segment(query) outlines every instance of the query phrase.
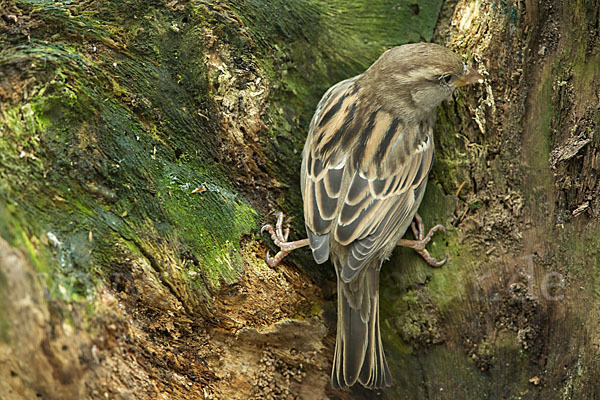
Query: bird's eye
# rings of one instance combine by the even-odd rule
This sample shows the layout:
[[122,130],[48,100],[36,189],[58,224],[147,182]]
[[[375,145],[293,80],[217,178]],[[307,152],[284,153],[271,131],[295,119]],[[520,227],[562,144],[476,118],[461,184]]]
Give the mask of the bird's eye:
[[452,80],[452,75],[446,74],[447,75],[443,75],[439,76],[439,81],[444,83],[445,84],[449,84]]

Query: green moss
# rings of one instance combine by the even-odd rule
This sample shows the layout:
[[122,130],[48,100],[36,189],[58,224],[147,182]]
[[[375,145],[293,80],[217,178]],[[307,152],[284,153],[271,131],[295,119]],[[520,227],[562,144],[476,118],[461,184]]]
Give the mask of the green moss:
[[[2,342],[6,344],[10,344],[11,339],[10,334],[10,325],[7,319],[2,310],[0,310],[0,342]],[[1,296],[1,291],[0,294]]]
[[10,339],[10,333],[9,328],[10,328],[8,320],[4,314],[4,310],[6,309],[4,305],[5,303],[4,299],[6,294],[7,284],[8,284],[7,279],[3,272],[0,269],[0,307],[0,325],[0,341],[5,343],[9,343]]
[[322,304],[314,302],[314,303],[311,304],[310,313],[311,316],[318,316],[323,308],[322,305]]
[[[214,107],[208,95],[204,54],[198,44],[202,36],[202,29],[174,29],[175,24],[184,27],[182,16],[163,8],[135,8],[136,15],[127,15],[133,4],[114,2],[100,3],[93,18],[104,17],[110,21],[106,24],[89,21],[89,13],[54,2],[41,2],[35,5],[37,17],[42,24],[54,23],[50,42],[44,30],[32,32],[32,39],[18,46],[6,46],[0,56],[5,65],[26,65],[25,72],[34,84],[25,101],[14,105],[6,104],[1,107],[2,133],[0,144],[2,203],[15,205],[23,225],[15,239],[27,249],[38,270],[48,274],[49,292],[71,300],[83,299],[92,292],[103,269],[111,269],[109,253],[113,243],[124,238],[149,251],[146,256],[162,259],[161,252],[170,253],[165,259],[185,268],[178,276],[170,274],[167,280],[187,282],[186,269],[201,274],[205,278],[190,283],[189,296],[202,296],[222,280],[230,282],[239,275],[243,265],[239,251],[239,236],[258,229],[257,214],[245,199],[236,193],[224,168],[214,160],[216,122],[189,111],[202,109],[202,115],[210,115]],[[45,248],[58,260],[58,265],[47,270],[46,263],[36,259],[44,247],[30,238],[45,238],[48,231],[58,238],[60,245]],[[127,18],[134,28],[125,35],[119,27],[120,18]],[[110,50],[101,51],[85,41],[100,39]],[[190,194],[192,190],[204,184],[208,190],[201,195]],[[164,247],[148,245],[166,238]],[[26,9],[31,6],[26,2],[15,2]],[[81,35],[85,40],[73,40],[73,34]],[[100,261],[100,270],[92,260]],[[124,51],[128,43],[133,49]],[[167,267],[157,262],[157,268]]]
[[539,108],[538,118],[534,122],[537,126],[535,130],[536,134],[529,139],[533,142],[527,144],[526,149],[530,170],[528,176],[531,181],[535,181],[535,185],[528,186],[533,189],[526,193],[527,200],[532,201],[540,191],[548,191],[553,185],[551,174],[549,172],[550,136],[551,123],[554,113],[554,108],[552,100],[554,74],[550,71],[543,78],[540,90],[536,95],[536,103]]
[[[202,263],[199,272],[207,276],[211,283],[217,286],[220,278],[230,282],[242,271],[242,260],[240,255],[238,238],[242,235],[258,229],[257,214],[246,202],[227,187],[220,187],[213,183],[207,183],[206,179],[193,185],[181,175],[167,173],[159,183],[161,190],[158,194],[160,203],[164,208],[170,221],[177,226],[177,236],[188,246],[193,249],[202,249]],[[191,193],[192,189],[201,185],[207,190],[200,195]]]
[[[434,346],[427,351],[416,354],[401,354],[389,348],[387,340],[385,344],[387,357],[396,361],[391,367],[391,371],[394,381],[393,386],[384,392],[383,399],[411,399],[434,398],[465,399],[483,399],[488,398],[489,386],[485,381],[485,374],[478,370],[471,359],[466,356],[460,349],[449,349],[443,346]],[[448,378],[450,369],[452,378]]]
[[[456,129],[459,124],[457,117],[456,112],[451,112],[445,107],[439,107],[434,138],[436,143],[436,151],[435,160],[432,173],[436,180],[442,184],[446,192],[455,192],[461,184],[463,182],[468,180],[467,172],[469,169],[470,159],[465,147],[465,140]],[[457,96],[455,101],[457,108],[462,109],[462,98]]]
[[467,282],[465,278],[474,262],[473,256],[459,243],[460,233],[453,228],[450,222],[457,199],[453,196],[443,194],[441,187],[434,182],[430,182],[419,212],[423,219],[426,231],[436,224],[444,224],[447,228],[447,233],[437,232],[428,246],[429,253],[438,259],[448,258],[448,262],[442,268],[433,268],[426,264],[418,254],[411,249],[405,248],[398,248],[389,262],[384,264],[382,275],[382,286],[387,294],[397,290],[401,294],[404,288],[408,288],[426,283],[434,302],[443,312],[457,299],[465,292]]
[[[597,289],[600,282],[600,270],[598,267],[600,264],[600,228],[589,226],[583,229],[579,226],[568,224],[557,232],[555,240],[560,243],[558,255],[561,267],[559,271],[566,275],[565,279],[579,282],[579,288],[584,290],[579,294],[590,297],[590,301],[585,304],[591,305],[600,298],[600,294]],[[591,312],[594,310],[589,310],[586,312]]]

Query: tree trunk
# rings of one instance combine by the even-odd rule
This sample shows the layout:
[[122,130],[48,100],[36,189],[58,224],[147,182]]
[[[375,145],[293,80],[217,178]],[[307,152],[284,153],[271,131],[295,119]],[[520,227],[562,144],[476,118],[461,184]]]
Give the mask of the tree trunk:
[[[0,399],[245,399],[249,398],[528,399],[591,399],[600,396],[600,291],[600,198],[598,194],[600,175],[600,8],[597,1],[476,0],[324,1],[183,1],[117,0],[67,2],[0,0]],[[421,212],[427,226],[443,222],[449,229],[430,245],[433,255],[450,259],[443,268],[432,270],[408,249],[399,249],[383,267],[381,294],[382,334],[395,385],[376,393],[359,388],[337,393],[328,386],[335,335],[335,279],[331,265],[316,266],[308,251],[299,250],[274,269],[263,263],[268,239],[257,234],[262,223],[273,220],[270,211],[282,210],[291,218],[292,238],[304,237],[299,181],[300,154],[310,117],[322,93],[335,82],[362,72],[386,47],[430,39],[454,50],[485,76],[484,84],[461,91],[438,111],[435,164]]]

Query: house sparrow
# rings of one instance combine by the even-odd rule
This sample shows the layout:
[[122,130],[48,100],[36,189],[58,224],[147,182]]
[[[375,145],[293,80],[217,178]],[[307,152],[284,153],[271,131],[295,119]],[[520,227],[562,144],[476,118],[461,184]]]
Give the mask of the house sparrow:
[[[289,229],[282,230],[283,213],[279,215],[276,226],[265,225],[261,231],[269,231],[280,251],[273,259],[267,252],[267,262],[274,266],[293,249],[310,245],[315,261],[320,264],[331,258],[337,274],[338,300],[337,338],[331,379],[333,388],[347,388],[358,382],[368,388],[379,388],[391,384],[391,376],[386,362],[379,330],[379,272],[383,261],[387,259],[397,245],[415,248],[431,266],[441,266],[446,260],[439,262],[429,255],[425,247],[435,231],[445,229],[438,224],[425,236],[422,221],[416,212],[423,197],[434,155],[433,130],[437,106],[451,95],[457,87],[482,81],[481,75],[463,63],[459,57],[449,50],[436,44],[419,43],[395,47],[383,53],[375,63],[362,74],[338,83],[329,89],[322,98],[313,117],[304,149],[301,170],[301,186],[308,239],[287,243]],[[410,225],[417,240],[401,239]]]

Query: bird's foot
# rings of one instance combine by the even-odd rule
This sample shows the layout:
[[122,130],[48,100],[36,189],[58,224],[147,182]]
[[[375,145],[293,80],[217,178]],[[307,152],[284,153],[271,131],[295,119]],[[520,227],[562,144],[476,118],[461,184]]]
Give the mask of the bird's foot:
[[442,225],[436,225],[425,235],[424,225],[422,219],[418,213],[414,216],[414,222],[411,223],[411,228],[416,240],[401,239],[398,243],[398,245],[414,249],[425,261],[429,265],[433,267],[441,267],[446,263],[447,259],[445,257],[442,261],[438,261],[428,253],[425,247],[429,242],[436,231],[441,230],[445,233],[447,229]]
[[287,241],[289,234],[289,227],[283,230],[282,226],[284,215],[282,212],[277,213],[278,219],[275,228],[269,224],[264,225],[261,229],[261,234],[268,230],[275,245],[276,245],[281,249],[274,257],[270,257],[269,250],[266,254],[266,262],[272,267],[276,266],[287,254],[296,249],[309,245],[309,238],[291,242]]

